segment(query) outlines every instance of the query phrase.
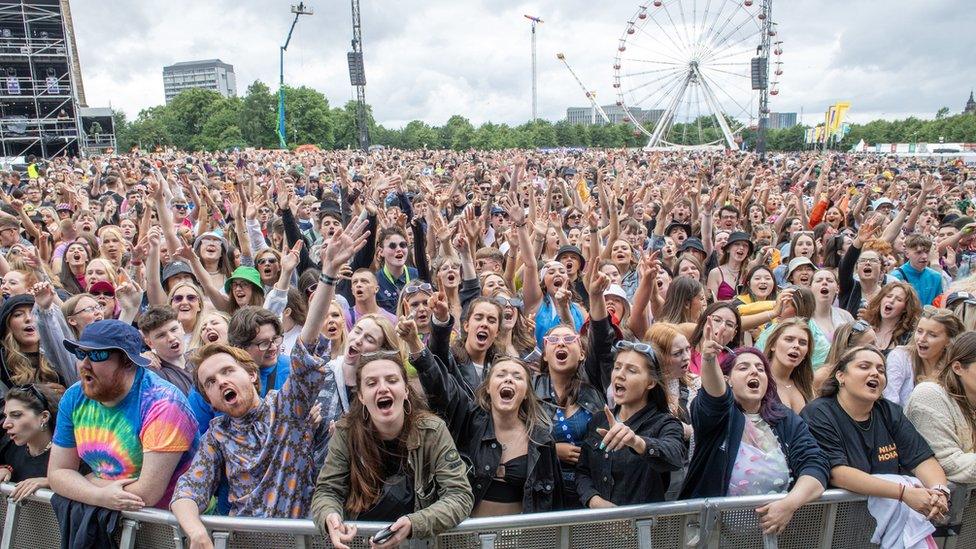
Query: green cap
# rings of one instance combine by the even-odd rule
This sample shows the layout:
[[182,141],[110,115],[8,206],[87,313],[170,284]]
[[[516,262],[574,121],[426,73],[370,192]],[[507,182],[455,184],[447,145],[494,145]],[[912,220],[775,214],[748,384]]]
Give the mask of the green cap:
[[263,295],[264,291],[264,287],[261,281],[260,275],[255,267],[241,266],[234,270],[232,274],[225,282],[224,288],[226,293],[230,295],[232,281],[236,279],[243,280],[252,283]]

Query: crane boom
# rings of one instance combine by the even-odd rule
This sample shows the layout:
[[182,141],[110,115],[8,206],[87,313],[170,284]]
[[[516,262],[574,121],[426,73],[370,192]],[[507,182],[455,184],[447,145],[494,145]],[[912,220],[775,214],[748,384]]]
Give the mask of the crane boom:
[[569,71],[586,96],[594,110],[599,113],[602,119],[608,124],[612,124],[611,120],[602,107],[594,99],[593,95],[581,80],[577,74],[568,63],[564,54],[558,52],[557,57]]

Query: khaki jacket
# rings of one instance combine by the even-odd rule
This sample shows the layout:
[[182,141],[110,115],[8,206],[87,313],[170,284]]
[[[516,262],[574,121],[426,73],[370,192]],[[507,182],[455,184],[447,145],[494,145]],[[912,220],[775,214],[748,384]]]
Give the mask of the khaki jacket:
[[[417,434],[410,437],[407,442],[409,469],[414,472],[415,512],[407,515],[412,525],[411,537],[420,539],[431,538],[452,528],[469,516],[473,506],[473,495],[467,476],[467,469],[444,422],[433,414],[419,420]],[[335,511],[346,520],[353,520],[357,517],[346,517],[344,510],[345,501],[350,489],[348,429],[338,427],[330,442],[326,461],[318,477],[311,504],[313,520],[324,535],[328,535],[326,517]]]

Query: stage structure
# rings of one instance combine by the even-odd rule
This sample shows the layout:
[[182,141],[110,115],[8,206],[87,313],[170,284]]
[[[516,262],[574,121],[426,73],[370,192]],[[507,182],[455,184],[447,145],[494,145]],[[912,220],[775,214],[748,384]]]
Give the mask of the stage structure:
[[[627,22],[619,40],[614,65],[613,86],[618,93],[617,105],[625,110],[631,123],[648,138],[647,149],[700,148],[740,148],[742,129],[758,128],[762,145],[770,108],[768,103],[770,92],[769,75],[771,40],[776,34],[775,24],[771,20],[771,0],[716,0],[703,3],[690,0],[654,0],[641,5]],[[663,115],[651,126],[632,114],[639,109],[663,109]],[[782,64],[777,53],[775,75],[782,75]],[[774,42],[777,51],[782,52],[781,42]]]
[[65,154],[76,155],[80,152],[79,111],[82,84],[70,24],[70,12],[62,11],[68,0],[0,0],[0,156],[11,158],[33,155],[42,159]]
[[356,108],[356,128],[358,145],[361,150],[368,150],[370,141],[365,94],[365,88],[366,82],[364,68],[362,44],[362,33],[359,0],[351,0],[353,36],[351,43],[352,51],[348,52],[347,59],[349,68],[351,85],[355,87],[357,99]]

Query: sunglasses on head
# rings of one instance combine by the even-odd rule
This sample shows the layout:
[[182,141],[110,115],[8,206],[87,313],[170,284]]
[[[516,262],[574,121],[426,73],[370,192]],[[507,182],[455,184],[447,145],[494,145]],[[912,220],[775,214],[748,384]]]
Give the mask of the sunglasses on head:
[[406,249],[408,248],[408,244],[405,240],[401,242],[391,242],[387,244],[387,248],[392,249],[390,250],[395,250],[399,248],[402,249]]
[[633,342],[625,340],[620,340],[614,345],[613,349],[615,352],[626,351],[633,351],[646,356],[651,362],[656,369],[658,366],[658,361],[656,353],[653,347],[649,344],[638,342]]
[[405,287],[403,291],[406,294],[413,294],[418,292],[422,292],[430,294],[433,293],[433,286],[428,283],[418,283],[410,286]]
[[543,338],[544,342],[549,345],[564,344],[571,344],[576,342],[580,339],[578,334],[567,334],[562,336],[556,335],[548,335]]
[[265,208],[261,208],[259,211],[259,213],[264,214],[269,214],[271,213],[271,209]]
[[92,362],[103,362],[107,360],[111,354],[111,350],[106,349],[90,350],[84,350],[80,348],[75,348],[72,352],[78,360],[84,360],[87,358]]
[[852,326],[852,331],[858,334],[862,334],[872,327],[866,322],[862,320],[857,320]]
[[19,386],[15,387],[16,388],[24,390],[28,392],[32,395],[39,401],[42,406],[43,410],[50,410],[50,405],[48,400],[46,396],[39,390],[35,384],[27,384]]

